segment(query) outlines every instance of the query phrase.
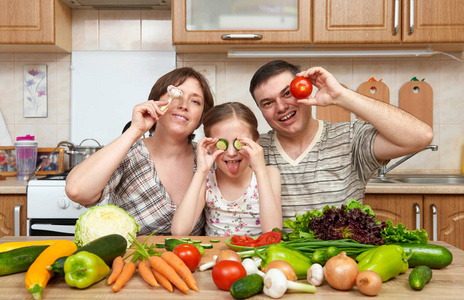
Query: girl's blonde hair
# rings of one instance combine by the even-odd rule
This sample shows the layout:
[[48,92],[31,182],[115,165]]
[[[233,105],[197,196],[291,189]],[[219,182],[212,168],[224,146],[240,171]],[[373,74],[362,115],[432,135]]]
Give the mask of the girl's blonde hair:
[[206,137],[210,137],[211,133],[211,128],[216,124],[226,120],[234,118],[245,122],[249,127],[253,140],[257,141],[259,137],[258,126],[258,122],[254,114],[249,107],[241,103],[237,102],[228,102],[213,107],[209,111],[205,113],[203,120],[204,132]]

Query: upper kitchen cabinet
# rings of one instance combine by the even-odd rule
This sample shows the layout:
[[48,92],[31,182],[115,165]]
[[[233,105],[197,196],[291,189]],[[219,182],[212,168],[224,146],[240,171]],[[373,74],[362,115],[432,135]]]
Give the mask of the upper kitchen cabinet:
[[401,43],[401,19],[400,17],[401,9],[399,0],[372,0],[368,1],[362,0],[314,0],[313,29],[313,42],[316,44],[341,44],[364,43]]
[[403,0],[403,41],[406,43],[460,43],[464,42],[464,2],[461,0]]
[[308,46],[311,42],[311,0],[242,0],[228,1],[206,0],[180,0],[172,2],[173,40],[177,52],[225,52],[230,48],[236,46],[243,48],[251,47],[255,48],[282,47],[288,48]]
[[72,45],[71,34],[71,9],[59,0],[0,0],[0,52],[71,52]]

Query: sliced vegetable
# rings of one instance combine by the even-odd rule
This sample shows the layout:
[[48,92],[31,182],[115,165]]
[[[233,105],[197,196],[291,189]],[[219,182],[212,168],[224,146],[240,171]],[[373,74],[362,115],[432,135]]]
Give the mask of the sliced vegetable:
[[[212,249],[213,247],[213,245],[208,243],[201,243],[203,244],[199,244],[199,246],[203,247],[205,249]],[[198,246],[198,245],[194,245],[197,246]]]
[[221,241],[217,239],[211,239],[210,242],[213,243],[218,243]]
[[227,150],[228,146],[228,142],[224,139],[219,139],[216,143],[216,148],[219,150],[225,150],[223,151]]
[[245,144],[241,143],[240,140],[236,139],[235,139],[233,143],[234,148],[238,151],[240,151],[243,146],[245,146]]
[[155,246],[157,248],[165,248],[165,243],[156,243]]
[[40,246],[28,246],[20,248],[17,248],[0,253],[0,276],[12,274],[27,271],[31,265],[37,258],[49,245],[42,245]]
[[98,255],[85,251],[80,251],[78,253],[68,256],[64,264],[65,280],[69,286],[84,289],[102,280],[109,274],[110,270],[108,266]]
[[[166,238],[165,241],[165,249],[169,251],[173,251],[175,247],[181,244],[185,244],[186,242],[184,241],[172,238]],[[192,244],[199,250],[201,255],[203,256],[206,248],[212,248],[212,245],[210,244]]]
[[422,290],[429,281],[431,280],[432,276],[432,271],[430,267],[426,266],[418,266],[413,269],[409,276],[409,283],[411,287],[415,290]]
[[230,289],[230,293],[234,298],[239,299],[245,299],[253,296],[262,292],[264,285],[263,279],[260,275],[256,274],[252,274],[241,278],[232,283]]
[[34,262],[29,268],[26,274],[25,279],[25,283],[26,289],[28,289],[34,299],[41,299],[43,290],[54,273],[47,270],[47,266],[53,263],[57,258],[70,255],[77,250],[76,244],[72,241],[66,240],[59,240],[45,249],[37,258]]
[[289,240],[289,236],[288,233],[279,228],[273,228],[272,231],[276,231],[281,233],[282,237],[281,235],[281,239],[284,241],[288,241]]

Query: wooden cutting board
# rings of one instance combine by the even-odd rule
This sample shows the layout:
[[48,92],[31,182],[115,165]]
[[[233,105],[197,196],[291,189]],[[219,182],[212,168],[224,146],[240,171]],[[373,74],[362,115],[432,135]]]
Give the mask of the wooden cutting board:
[[[389,90],[388,86],[384,83],[379,81],[366,81],[361,84],[358,88],[357,92],[368,97],[384,102],[388,104],[390,103],[390,99]],[[360,117],[358,117],[358,119],[363,120],[365,120]]]
[[404,84],[400,89],[399,94],[399,107],[413,115],[427,124],[433,128],[433,90],[431,86],[426,82],[422,81],[409,81]]
[[[326,120],[330,122],[336,123],[337,122],[347,122],[351,121],[351,113],[345,109],[339,106],[335,105],[331,105],[325,107],[317,106],[317,119],[320,120]],[[346,86],[342,84],[343,87],[347,88]]]

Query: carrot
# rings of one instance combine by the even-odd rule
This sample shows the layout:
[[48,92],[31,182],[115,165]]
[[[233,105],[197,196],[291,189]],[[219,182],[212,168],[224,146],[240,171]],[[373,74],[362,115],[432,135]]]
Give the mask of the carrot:
[[158,282],[165,288],[169,291],[172,292],[173,292],[173,287],[170,281],[164,276],[155,270],[152,270],[153,273]]
[[113,292],[118,292],[129,280],[135,272],[136,268],[135,263],[131,262],[129,262],[125,264],[121,273],[116,280],[116,281],[112,287]]
[[123,269],[124,263],[124,258],[123,260],[122,256],[117,256],[113,261],[112,268],[112,272],[110,276],[109,276],[107,280],[107,284],[110,285],[114,283],[121,273]]
[[168,251],[165,251],[161,256],[162,259],[167,262],[186,283],[192,290],[199,292],[198,286],[196,281],[192,273],[188,267],[186,265],[177,255],[172,252]]
[[156,279],[151,270],[151,268],[150,264],[146,261],[141,261],[138,266],[139,273],[145,281],[146,282],[150,285],[153,286],[158,287],[159,285]]
[[182,292],[186,294],[188,294],[188,287],[185,282],[181,279],[174,269],[165,261],[161,258],[157,256],[152,256],[149,260],[151,267],[163,275],[175,286]]

